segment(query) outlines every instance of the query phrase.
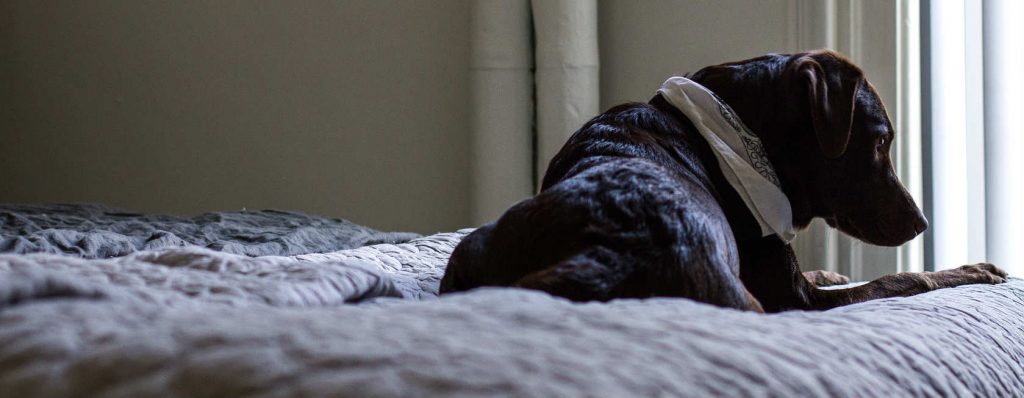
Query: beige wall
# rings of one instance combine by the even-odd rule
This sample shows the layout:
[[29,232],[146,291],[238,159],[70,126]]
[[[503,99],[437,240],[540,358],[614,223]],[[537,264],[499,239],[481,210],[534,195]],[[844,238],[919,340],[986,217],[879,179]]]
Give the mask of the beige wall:
[[771,52],[786,52],[790,33],[787,0],[641,0],[637,1],[601,0],[598,5],[601,61],[601,99],[602,109],[627,101],[648,101],[666,78],[688,72],[694,72],[704,66],[749,58]]
[[190,214],[213,210],[281,208],[342,217],[383,229],[435,232],[468,225],[468,134],[467,113],[468,2],[464,0],[422,1],[353,1],[176,1],[0,2],[0,202],[101,202],[136,210]]

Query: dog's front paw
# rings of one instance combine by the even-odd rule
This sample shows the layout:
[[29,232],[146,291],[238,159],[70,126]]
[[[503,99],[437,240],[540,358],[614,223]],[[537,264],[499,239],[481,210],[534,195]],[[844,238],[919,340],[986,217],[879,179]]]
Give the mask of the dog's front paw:
[[937,283],[942,286],[955,286],[967,284],[995,284],[1004,283],[1008,275],[1005,271],[989,263],[977,263],[979,264],[966,265],[953,269],[936,272]]
[[846,284],[850,281],[848,277],[834,272],[819,270],[813,271],[803,272],[804,277],[810,282],[816,286],[820,287],[837,285]]

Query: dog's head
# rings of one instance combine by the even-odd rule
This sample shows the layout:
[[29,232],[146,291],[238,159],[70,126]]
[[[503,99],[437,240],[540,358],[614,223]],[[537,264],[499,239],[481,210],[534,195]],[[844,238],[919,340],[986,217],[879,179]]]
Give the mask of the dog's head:
[[831,226],[868,243],[892,246],[908,241],[927,228],[927,222],[910,195],[896,176],[890,156],[895,133],[883,103],[860,69],[838,54],[826,50],[792,55],[772,55],[706,68],[694,74],[693,79],[708,87],[728,102],[753,131],[761,137],[793,207],[795,225],[805,227],[813,217],[821,217]]

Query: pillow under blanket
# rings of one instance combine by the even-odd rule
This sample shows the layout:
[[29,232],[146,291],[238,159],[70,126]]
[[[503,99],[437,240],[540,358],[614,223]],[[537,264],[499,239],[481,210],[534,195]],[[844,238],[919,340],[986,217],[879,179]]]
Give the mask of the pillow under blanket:
[[165,215],[147,215],[128,212],[96,204],[4,205],[0,205],[0,253],[48,253],[70,255],[82,258],[106,258],[122,256],[139,251],[178,247],[200,247],[212,250],[249,256],[277,255],[282,256],[343,250],[379,243],[402,243],[420,235],[410,233],[383,232],[341,219],[317,217],[300,213],[271,210],[220,212],[208,213],[191,218],[185,218]]
[[400,297],[412,299],[435,298],[450,252],[471,229],[413,239],[407,243],[374,245],[328,253],[315,253],[289,257],[277,256],[250,257],[193,247],[143,251],[112,259],[86,259],[48,254],[0,255],[0,308],[38,300],[65,299],[124,299],[170,306],[198,301],[236,306],[259,304],[275,306],[312,307],[332,306],[377,297]]

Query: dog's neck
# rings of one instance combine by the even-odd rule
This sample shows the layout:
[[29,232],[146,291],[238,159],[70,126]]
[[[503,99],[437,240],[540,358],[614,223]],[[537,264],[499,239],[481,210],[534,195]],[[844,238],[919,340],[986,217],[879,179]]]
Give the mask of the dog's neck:
[[800,164],[796,163],[793,154],[799,137],[811,135],[810,117],[805,107],[796,105],[799,99],[785,96],[785,83],[782,77],[785,62],[780,61],[754,65],[741,73],[744,79],[736,79],[736,72],[728,68],[710,67],[693,75],[690,79],[711,90],[730,106],[741,120],[763,143],[769,160],[775,168],[783,191],[790,200],[790,205],[793,211],[793,225],[799,230],[807,226],[814,217],[824,216],[827,211],[812,208],[812,204],[824,202],[812,194],[815,190],[806,185],[806,180],[794,177],[806,172]]
[[732,228],[735,237],[738,242],[763,239],[760,225],[740,196],[725,177],[711,147],[688,118],[659,94],[649,101],[650,105],[669,115],[680,123],[681,136],[675,144],[687,147],[699,159],[700,165],[709,185],[709,191],[716,196],[721,207]]
[[794,237],[791,206],[787,197],[781,189],[781,185],[759,137],[752,133],[729,105],[707,88],[686,77],[671,77],[664,82],[657,92],[689,119],[713,150],[723,174],[761,226],[762,236],[777,235],[786,242]]

